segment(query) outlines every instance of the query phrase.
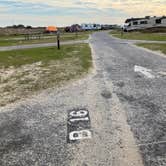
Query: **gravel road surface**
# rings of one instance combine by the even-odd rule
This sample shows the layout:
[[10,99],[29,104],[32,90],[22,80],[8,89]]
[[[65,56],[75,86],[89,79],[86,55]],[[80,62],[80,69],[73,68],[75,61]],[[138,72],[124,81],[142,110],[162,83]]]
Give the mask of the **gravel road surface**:
[[[130,45],[126,39],[126,41],[118,39],[113,38],[109,38],[105,33],[94,34],[93,40],[97,42],[98,40],[98,43],[95,49],[103,57],[104,69],[108,74],[114,86],[113,90],[116,94],[125,109],[127,116],[128,122],[130,125],[135,137],[141,153],[144,160],[144,164],[150,166],[160,166],[158,165],[166,166],[166,67],[166,58],[157,54],[151,52],[135,46]],[[102,44],[104,52],[99,48]]]
[[111,38],[106,32],[97,32],[92,35],[90,41],[94,62],[94,68],[90,74],[85,78],[58,89],[49,89],[37,95],[23,101],[0,108],[0,165],[3,166],[63,166],[155,166],[166,166],[166,98],[166,60],[165,58],[138,48],[118,39]]
[[[34,48],[46,47],[51,46],[57,46],[57,42],[55,40],[55,43],[49,43],[35,44],[20,45],[16,46],[2,46],[0,47],[0,51],[4,51],[17,50],[23,49]],[[88,43],[88,40],[75,40],[71,41],[61,42],[61,45],[74,44],[84,43]]]

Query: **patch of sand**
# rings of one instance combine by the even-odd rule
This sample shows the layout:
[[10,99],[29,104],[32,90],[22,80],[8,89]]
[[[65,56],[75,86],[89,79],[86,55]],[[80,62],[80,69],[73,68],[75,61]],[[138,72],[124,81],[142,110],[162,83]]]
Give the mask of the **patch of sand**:
[[26,97],[30,94],[35,92],[36,91],[56,86],[65,81],[75,77],[81,74],[83,70],[80,64],[80,62],[79,58],[68,58],[62,61],[59,60],[53,61],[48,62],[50,63],[44,64],[42,62],[32,63],[34,64],[29,64],[16,68],[12,66],[8,68],[0,68],[0,106],[4,106],[7,104]]

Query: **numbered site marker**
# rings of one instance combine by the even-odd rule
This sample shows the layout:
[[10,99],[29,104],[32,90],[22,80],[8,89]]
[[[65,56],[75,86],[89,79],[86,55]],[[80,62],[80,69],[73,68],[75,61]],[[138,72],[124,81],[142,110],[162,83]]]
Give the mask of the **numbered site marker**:
[[72,122],[85,121],[89,121],[89,117],[84,117],[86,118],[77,118],[71,119],[68,121]]
[[82,130],[80,131],[74,131],[70,133],[69,134],[69,138],[71,141],[85,139],[90,139],[91,137],[91,132],[88,130]]
[[82,109],[82,108],[80,109],[75,109],[68,111],[68,115],[67,130],[67,139],[68,143],[72,143],[80,140],[89,139],[93,136],[92,135],[90,124],[90,120],[89,111],[86,109]]
[[86,110],[80,110],[78,111],[74,111],[70,112],[70,116],[75,117],[84,117],[88,115],[88,111]]

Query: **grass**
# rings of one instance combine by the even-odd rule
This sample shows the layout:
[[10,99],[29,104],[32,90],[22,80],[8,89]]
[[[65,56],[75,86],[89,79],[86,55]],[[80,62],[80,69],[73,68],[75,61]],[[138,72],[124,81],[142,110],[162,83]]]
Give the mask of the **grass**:
[[123,39],[138,40],[143,40],[158,41],[166,41],[166,33],[149,33],[133,32],[124,32],[122,36],[121,31],[120,31],[114,30],[116,31],[112,31],[109,33],[115,37]]
[[88,44],[78,44],[74,45],[70,45],[62,46],[60,51],[55,48],[56,47],[36,48],[24,50],[9,51],[1,52],[0,57],[0,106],[3,106],[9,103],[13,102],[29,95],[34,94],[34,92],[40,91],[48,88],[60,86],[60,85],[65,83],[70,80],[78,78],[84,74],[88,72],[92,65],[91,51]]
[[[87,58],[86,54],[87,55],[89,56],[90,52],[89,47],[87,47],[87,44],[78,44],[74,45],[68,45],[62,46],[61,50],[57,50],[57,48],[55,47],[53,47],[37,48],[20,50],[6,51],[1,51],[0,58],[0,68],[4,67],[7,68],[11,66],[18,67],[19,67],[22,65],[30,64],[35,63],[41,61],[44,63],[46,63],[52,60],[60,60],[65,58],[69,58],[75,56],[75,53],[73,52],[78,52],[76,56],[82,59],[83,58]],[[86,62],[85,59],[84,62]]]
[[[5,37],[7,38],[3,37],[0,37],[0,46],[13,46],[18,45],[31,44],[48,43],[52,43],[56,42],[56,36],[54,35],[45,35],[40,38],[42,39],[36,39],[26,40],[25,41],[24,36],[21,36],[22,39],[20,41],[18,37]],[[77,34],[75,33],[65,33],[61,35],[61,41],[78,40],[84,40],[88,39],[90,32],[82,32]],[[44,37],[48,37],[49,38],[44,38]]]
[[154,51],[160,51],[164,54],[166,55],[166,44],[154,43],[150,44],[152,43],[139,43],[135,45],[142,47],[147,48]]

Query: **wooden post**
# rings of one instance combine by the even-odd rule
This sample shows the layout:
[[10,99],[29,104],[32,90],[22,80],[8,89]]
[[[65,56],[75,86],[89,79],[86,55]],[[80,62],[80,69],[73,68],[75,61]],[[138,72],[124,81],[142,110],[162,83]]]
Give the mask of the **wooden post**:
[[57,47],[59,51],[60,49],[60,33],[61,32],[57,31]]

